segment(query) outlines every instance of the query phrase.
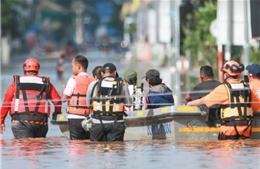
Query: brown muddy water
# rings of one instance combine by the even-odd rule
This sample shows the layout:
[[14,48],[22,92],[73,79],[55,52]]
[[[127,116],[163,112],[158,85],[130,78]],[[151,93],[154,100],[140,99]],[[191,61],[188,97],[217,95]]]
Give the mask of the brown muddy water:
[[[86,141],[72,141],[64,137],[57,126],[49,124],[49,131],[46,138],[36,139],[26,139],[14,140],[11,130],[10,117],[8,116],[5,122],[6,128],[4,134],[0,135],[0,151],[1,155],[0,162],[0,168],[7,169],[68,169],[72,168],[77,169],[81,169],[85,168],[92,169],[260,169],[260,140],[254,140],[250,139],[246,140],[228,141],[188,141],[178,142],[161,140],[145,141],[126,141],[122,143],[98,143]],[[14,58],[10,65],[2,67],[1,78],[1,104],[6,90],[8,86],[12,81],[12,75],[22,73],[22,66],[25,56],[21,56],[21,58]],[[60,92],[62,84],[56,80],[56,76],[55,67],[56,61],[48,59],[40,59],[41,65],[40,74],[44,76],[50,76],[52,82]],[[94,53],[93,56],[89,55],[90,60],[89,73],[96,65],[102,65],[107,61],[112,59],[101,57],[98,60]],[[67,69],[65,73],[66,82],[71,75],[70,64],[70,59],[66,63]],[[120,66],[120,63],[112,60],[122,72],[123,65]]]

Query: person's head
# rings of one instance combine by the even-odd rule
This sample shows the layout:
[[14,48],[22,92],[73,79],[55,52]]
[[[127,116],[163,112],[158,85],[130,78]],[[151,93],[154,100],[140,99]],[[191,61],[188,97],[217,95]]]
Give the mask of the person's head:
[[86,72],[86,71],[88,67],[88,59],[85,57],[81,55],[76,56],[74,59],[73,59],[71,63],[72,71],[74,75],[78,75],[78,73],[82,72]]
[[101,78],[102,76],[101,77],[102,66],[96,66],[92,71],[93,76],[96,80]]
[[63,52],[60,56],[61,61],[62,60],[65,60],[65,56],[66,56]]
[[40,67],[40,65],[37,59],[33,58],[30,58],[26,59],[23,65],[23,68],[24,74],[38,74]]
[[126,84],[131,85],[136,85],[137,83],[137,73],[135,71],[131,70],[127,70],[124,74],[124,79],[126,83]]
[[241,74],[244,70],[244,66],[243,64],[239,64],[239,63],[233,60],[229,60],[231,61],[226,61],[222,67],[221,71],[224,73],[224,77],[227,78],[229,77],[238,78],[239,74],[240,76]]
[[117,71],[115,70],[117,70],[115,65],[112,63],[107,63],[103,65],[101,75],[103,76],[101,77],[106,77],[111,76],[115,78],[118,77]]
[[154,69],[149,69],[146,73],[145,78],[147,82],[149,87],[155,86],[160,84],[162,83],[162,79],[160,78],[160,74],[158,70]]
[[246,69],[248,72],[248,78],[250,82],[252,79],[260,79],[260,65],[258,64],[251,64],[253,65],[248,65],[246,68]]
[[207,65],[203,65],[205,66],[201,66],[200,71],[200,78],[202,82],[209,81],[207,80],[212,80],[214,76],[212,67]]

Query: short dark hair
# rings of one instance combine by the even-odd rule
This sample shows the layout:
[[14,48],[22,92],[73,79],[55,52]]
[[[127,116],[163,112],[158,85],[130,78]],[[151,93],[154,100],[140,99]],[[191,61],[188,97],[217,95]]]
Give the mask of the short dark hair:
[[213,70],[211,66],[205,65],[203,66],[201,66],[200,70],[200,74],[202,74],[208,77],[214,77]]
[[107,72],[112,73],[117,70],[115,65],[112,63],[108,63],[104,64],[102,68],[102,72],[105,73]]
[[66,59],[65,58],[66,56],[63,52],[60,56],[60,58]]
[[158,85],[162,83],[162,79],[160,78],[153,77],[149,79],[147,80],[149,80],[149,84],[152,85]]
[[85,69],[89,68],[88,67],[88,60],[85,56],[81,55],[77,55],[75,58],[75,61],[79,64]]
[[93,77],[96,76],[98,77],[98,79],[102,77],[101,74],[102,70],[102,66],[96,66],[92,71]]

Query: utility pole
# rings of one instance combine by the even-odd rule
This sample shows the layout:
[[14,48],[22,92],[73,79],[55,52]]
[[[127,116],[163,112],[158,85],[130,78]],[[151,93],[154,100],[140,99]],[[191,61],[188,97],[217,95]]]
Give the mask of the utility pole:
[[83,42],[83,19],[82,15],[83,11],[83,3],[81,1],[77,1],[75,2],[76,10],[75,8],[76,12],[75,31],[75,40],[78,45],[81,45]]
[[233,0],[228,0],[227,3],[227,39],[225,49],[225,60],[231,60],[231,51],[232,43],[233,35],[232,37],[233,31],[232,32],[233,28],[233,24],[232,22],[233,14]]
[[[244,0],[244,40],[245,40],[243,48],[244,50],[244,58],[243,63],[245,66],[249,65],[250,51],[249,35],[249,31],[248,26],[249,28],[248,16],[249,18],[248,14],[249,10],[248,12],[248,0]],[[245,76],[246,75],[246,71],[244,71]]]
[[174,30],[172,33],[173,39],[174,41],[173,46],[174,52],[173,52],[175,57],[172,59],[173,63],[171,64],[175,65],[175,70],[174,74],[170,75],[172,76],[172,82],[174,85],[174,93],[176,97],[175,98],[175,104],[178,105],[179,105],[181,100],[180,81],[180,73],[177,67],[177,62],[180,58],[180,9],[179,11],[181,2],[180,0],[171,0],[171,6],[173,6],[174,13],[173,20]]

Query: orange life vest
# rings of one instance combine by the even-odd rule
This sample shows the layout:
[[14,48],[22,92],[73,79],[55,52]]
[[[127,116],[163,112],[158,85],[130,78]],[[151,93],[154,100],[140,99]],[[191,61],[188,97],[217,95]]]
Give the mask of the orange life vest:
[[71,114],[82,115],[84,115],[85,116],[90,114],[92,111],[92,109],[86,106],[86,95],[88,88],[89,84],[93,81],[95,81],[96,80],[92,77],[88,76],[74,76],[73,78],[75,79],[76,83],[73,93],[69,101],[68,100],[67,113]]
[[19,120],[29,120],[42,121],[46,122],[48,117],[50,114],[50,105],[48,101],[49,89],[49,80],[47,77],[33,76],[22,76],[14,75],[15,89],[13,100],[12,99],[11,106],[10,114],[12,117],[12,119]]

